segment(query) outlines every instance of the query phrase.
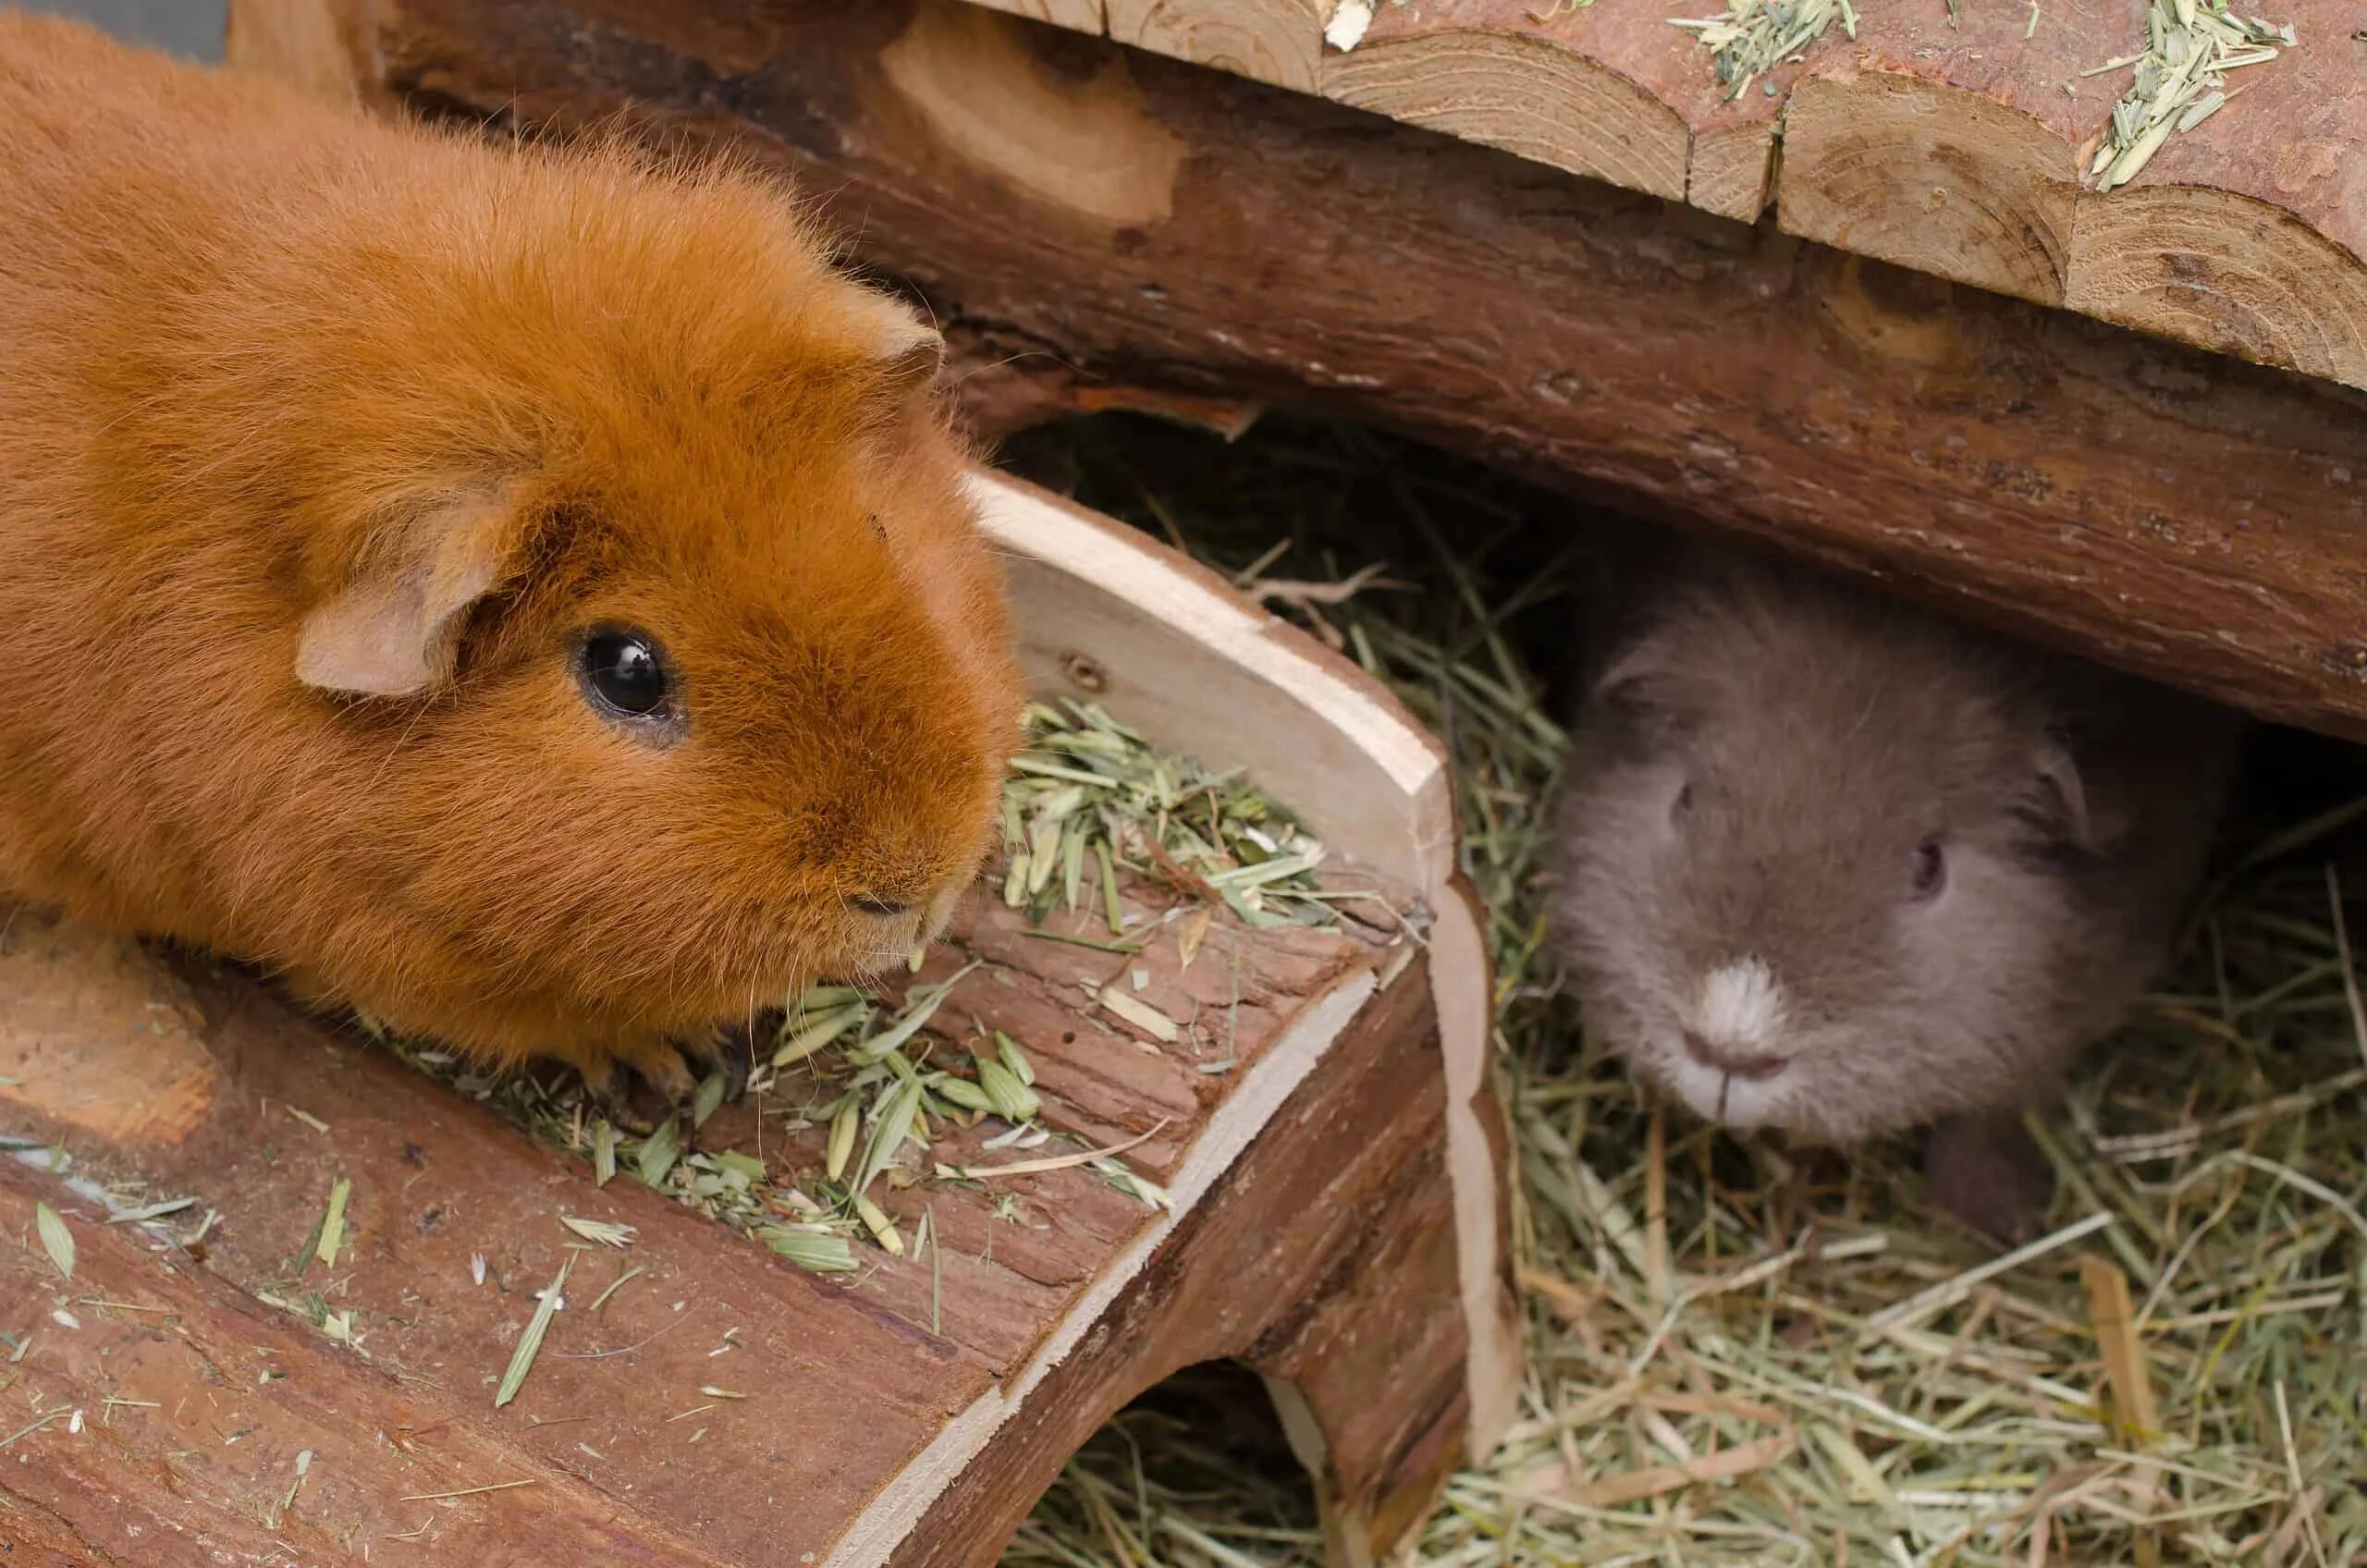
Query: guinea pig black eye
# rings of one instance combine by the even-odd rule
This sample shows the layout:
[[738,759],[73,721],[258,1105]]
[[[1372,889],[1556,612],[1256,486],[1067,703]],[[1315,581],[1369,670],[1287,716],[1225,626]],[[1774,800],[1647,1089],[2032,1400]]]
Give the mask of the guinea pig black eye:
[[1671,810],[1672,818],[1679,817],[1689,812],[1693,802],[1693,786],[1689,780],[1681,785],[1673,801]]
[[596,704],[619,717],[630,718],[663,717],[671,694],[672,678],[656,640],[644,632],[627,628],[594,631],[582,641],[577,666],[583,687]]
[[1915,849],[1912,861],[1910,897],[1917,900],[1926,900],[1937,895],[1945,883],[1946,866],[1943,845],[1936,839],[1926,840]]

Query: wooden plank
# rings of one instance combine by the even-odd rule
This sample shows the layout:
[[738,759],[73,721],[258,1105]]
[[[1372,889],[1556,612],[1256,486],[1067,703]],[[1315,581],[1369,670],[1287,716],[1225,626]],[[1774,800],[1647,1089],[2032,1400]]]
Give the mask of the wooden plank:
[[[623,0],[484,10],[451,0],[401,0],[379,32],[388,87],[493,115],[586,125],[629,110],[655,128],[730,137],[806,183],[873,263],[916,281],[959,339],[1044,384],[1037,411],[1105,381],[1296,401],[1410,431],[1651,516],[1764,538],[1843,569],[1895,576],[1902,592],[2273,717],[2367,738],[2367,650],[2350,585],[2367,573],[2367,426],[2355,396],[1671,207],[1348,110],[945,3],[890,0],[857,10],[796,1],[770,7],[778,47],[761,70],[666,50]],[[1054,84],[1036,112],[1074,115],[1113,146],[1181,148],[1153,199],[1169,215],[1142,225],[1065,205],[1007,137],[975,134],[977,82],[1004,74]],[[889,74],[882,57],[943,29],[964,42],[961,72]]]
[[137,1229],[108,1225],[95,1206],[75,1203],[41,1174],[13,1160],[0,1160],[0,1210],[14,1219],[48,1200],[66,1217],[78,1241],[75,1280],[63,1283],[27,1257],[0,1269],[0,1312],[30,1346],[11,1368],[8,1433],[18,1432],[0,1488],[0,1549],[18,1539],[25,1512],[78,1568],[120,1563],[146,1568],[278,1560],[294,1551],[313,1562],[362,1562],[371,1548],[425,1561],[448,1540],[491,1568],[527,1568],[553,1562],[632,1562],[659,1568],[709,1568],[719,1560],[643,1513],[619,1511],[598,1485],[538,1452],[568,1446],[511,1422],[406,1388],[390,1368],[331,1348],[301,1319],[264,1306],[214,1271],[180,1266]]
[[[0,1213],[53,1201],[78,1237],[77,1281],[65,1290],[36,1250],[0,1275],[0,1317],[34,1340],[23,1364],[31,1418],[73,1406],[125,1425],[108,1442],[27,1446],[10,1485],[111,1562],[170,1568],[200,1558],[139,1550],[142,1535],[199,1550],[337,1547],[350,1562],[373,1539],[468,1540],[496,1563],[542,1562],[554,1541],[606,1562],[631,1539],[666,1563],[759,1563],[786,1547],[842,1566],[884,1562],[960,1469],[1028,1474],[1035,1490],[992,1497],[1014,1520],[1071,1452],[1015,1440],[1043,1427],[1030,1388],[1072,1363],[1102,1397],[1060,1405],[1059,1424],[1098,1422],[1148,1381],[1195,1359],[1245,1353],[1277,1315],[1337,1317],[1358,1336],[1409,1335],[1403,1358],[1431,1379],[1401,1398],[1326,1409],[1343,1500],[1366,1514],[1426,1506],[1438,1476],[1401,1475],[1392,1420],[1462,1438],[1468,1409],[1437,1026],[1422,962],[1400,974],[1382,1010],[1351,937],[1217,928],[1191,977],[1164,948],[1124,959],[1023,939],[1018,919],[989,905],[965,923],[962,940],[988,964],[939,1010],[945,1038],[999,1027],[1026,1041],[1052,1125],[1099,1134],[1069,1096],[1140,1062],[1181,1089],[1132,1097],[1123,1125],[1177,1117],[1198,1133],[1136,1145],[1128,1161],[1170,1186],[1181,1216],[1165,1219],[1079,1170],[996,1181],[993,1193],[920,1187],[883,1194],[909,1236],[926,1209],[947,1252],[927,1259],[871,1256],[865,1276],[844,1283],[809,1277],[626,1179],[595,1190],[581,1162],[534,1145],[378,1052],[325,1037],[236,977],[177,974],[124,945],[19,911],[0,1037],[9,1125],[81,1150],[71,1174],[194,1197],[221,1211],[199,1268],[32,1170],[7,1161]],[[195,1026],[172,1050],[221,1061],[197,1124],[165,1138],[88,1140],[92,1082],[131,1099],[157,1044],[143,1032],[59,1030],[26,998],[104,996],[120,995]],[[1325,1212],[1310,1184],[1218,1184],[1284,1106],[1293,1160],[1339,1169],[1338,1122],[1353,1117],[1390,1171],[1430,1200],[1355,1219]],[[1179,1017],[1221,1016],[1228,1074],[1204,1074],[1053,1002],[1093,963],[1153,975],[1140,996]],[[516,1404],[497,1412],[488,1393],[535,1298],[577,1243],[560,1214],[633,1227],[627,1252],[579,1255],[569,1299]],[[346,1249],[321,1269],[308,1245],[330,1184],[350,1179]],[[269,1301],[313,1295],[353,1321],[350,1351]],[[973,1534],[914,1538],[918,1561],[987,1562],[992,1546]],[[702,1147],[762,1147],[746,1104],[717,1112]],[[954,1164],[998,1164],[976,1133],[945,1128],[933,1155]],[[1362,1050],[1392,1053],[1394,1077],[1378,1085],[1360,1058],[1328,1059],[1346,1019]],[[1170,1237],[1196,1236],[1231,1260],[1209,1274],[1167,1257]],[[1416,1249],[1427,1272],[1365,1268],[1375,1223],[1387,1248]],[[818,1132],[774,1140],[776,1169],[818,1166]],[[1085,1329],[1120,1311],[1139,1329],[1082,1354]],[[285,1502],[303,1452],[320,1467],[300,1520]],[[721,1505],[707,1480],[715,1467],[758,1479]],[[1351,1374],[1322,1353],[1296,1370],[1334,1382]],[[1276,1200],[1305,1245],[1275,1253]],[[179,1478],[171,1499],[142,1480],[159,1464]],[[989,1211],[997,1194],[1024,1205],[1016,1225]],[[588,1305],[631,1268],[631,1280],[595,1314]],[[1303,1266],[1328,1257],[1316,1292]]]
[[[2072,239],[2068,304],[2090,314],[2216,350],[2357,386],[2367,386],[2367,121],[2357,7],[2333,0],[2297,0],[2273,8],[2269,20],[2293,22],[2299,43],[2274,64],[2238,71],[2229,84],[2240,91],[2225,110],[2167,141],[2134,182],[2105,194],[2083,194]],[[2126,83],[2118,75],[2102,79],[2116,92]]]
[[[299,1302],[313,1291],[352,1316],[366,1362],[285,1311],[274,1343],[336,1389],[361,1376],[383,1391],[350,1403],[411,1427],[475,1431],[477,1446],[388,1454],[337,1507],[360,1538],[410,1531],[431,1514],[405,1498],[525,1476],[545,1487],[574,1474],[604,1497],[596,1514],[632,1514],[627,1532],[677,1544],[683,1562],[745,1562],[775,1541],[825,1550],[872,1484],[995,1381],[1059,1312],[1058,1294],[996,1279],[996,1305],[1025,1313],[983,1351],[909,1327],[928,1289],[890,1268],[862,1291],[807,1275],[627,1179],[595,1190],[587,1166],[533,1144],[382,1053],[326,1038],[235,978],[177,974],[116,943],[19,912],[8,957],[0,1054],[13,1085],[0,1091],[9,1129],[76,1150],[81,1170],[218,1209],[223,1218],[206,1242],[207,1276],[258,1312],[256,1292]],[[138,995],[165,995],[187,1031],[176,1053],[220,1064],[195,1118],[143,1136],[90,1136],[89,1096],[136,1100],[156,1045],[144,1033],[85,1031],[27,1001],[108,993],[128,966],[145,972]],[[578,1280],[570,1293],[584,1305],[629,1262],[644,1271],[600,1313],[561,1313],[517,1403],[496,1413],[490,1394],[521,1328],[575,1238],[558,1223],[562,1213],[634,1226],[631,1258]],[[289,1484],[285,1465],[313,1439],[225,1443],[240,1420],[223,1411],[221,1429],[190,1460],[190,1492],[251,1519]],[[755,1474],[801,1476],[794,1508],[718,1516],[704,1500],[708,1458]],[[436,1516],[453,1527],[480,1523],[521,1556],[549,1522],[507,1497]],[[348,1252],[332,1269],[305,1264],[305,1244],[337,1179],[351,1179]],[[1074,1181],[1050,1195],[1086,1247],[1096,1231],[1140,1216]],[[745,1395],[687,1425],[668,1422],[714,1383]],[[129,1460],[155,1464],[188,1434],[152,1429]],[[180,1385],[125,1379],[123,1396],[172,1403]],[[866,1390],[866,1421],[837,1430],[849,1384]],[[206,1314],[177,1295],[164,1304],[195,1325],[222,1316],[218,1289]],[[198,1335],[202,1346],[247,1341],[244,1319]],[[243,1392],[264,1369],[243,1354],[224,1372]],[[81,1342],[59,1329],[43,1334],[60,1353]],[[710,1355],[732,1329],[740,1351]],[[487,1283],[474,1283],[471,1258],[482,1256]]]
[[1926,273],[2042,303],[2062,303],[2079,178],[2117,90],[2076,72],[2127,51],[2144,36],[2147,0],[2041,1],[2034,31],[2028,5],[1972,2],[1954,19],[1941,4],[1867,6],[1854,47],[1834,38],[1793,89],[1784,112],[1784,153],[1774,198],[1779,220],[1787,231]]
[[1273,85],[1312,93],[1318,83],[1323,31],[1335,0],[1104,0],[1106,34],[1118,42]]
[[[1447,1095],[1429,1054],[1440,1041],[1424,974],[1409,969],[1338,1043],[1331,1066],[1344,1087],[1335,1096],[1295,1098],[1226,1178],[1218,1205],[1261,1191],[1307,1194],[1283,1213],[1260,1206],[1261,1226],[1196,1225],[1181,1230],[1147,1273],[1144,1291],[1109,1319],[1112,1334],[1146,1337],[1160,1319],[1195,1328],[1161,1345],[1161,1375],[1217,1354],[1236,1354],[1267,1375],[1290,1422],[1298,1417],[1309,1473],[1334,1479],[1325,1500],[1336,1568],[1367,1563],[1421,1521],[1445,1476],[1465,1455],[1468,1387],[1462,1376],[1465,1320],[1451,1313],[1408,1309],[1399,1296],[1406,1281],[1436,1280],[1454,1244],[1442,1127]],[[1106,1369],[1080,1357],[1056,1366],[1012,1424],[1031,1435],[978,1452],[960,1488],[947,1489],[917,1525],[914,1538],[937,1543],[905,1561],[936,1568],[961,1561],[950,1543],[1007,1537],[1050,1478],[1037,1456],[1070,1452],[1092,1432],[1117,1396]],[[1279,1299],[1293,1303],[1245,1346],[1237,1345],[1246,1307]],[[1374,1398],[1378,1367],[1421,1392],[1414,1398]]]
[[1714,90],[1705,57],[1688,32],[1665,24],[1666,6],[1653,7],[1652,25],[1606,25],[1619,0],[1577,9],[1541,0],[1421,0],[1380,7],[1351,48],[1325,52],[1321,92],[1332,99],[1561,168],[1752,222],[1770,201],[1774,124],[1795,67],[1784,66],[1748,92],[1735,99]]
[[[1681,116],[1650,89],[1572,45],[1588,23],[1582,14],[1542,9],[1521,0],[1433,0],[1420,6],[1382,7],[1354,51],[1326,55],[1321,91],[1334,100],[1515,153],[1553,166],[1673,200],[1684,198],[1691,135]],[[1689,44],[1675,29],[1667,29],[1671,55]]]
[[1445,1161],[1453,1212],[1471,1454],[1483,1454],[1513,1417],[1520,1353],[1510,1290],[1502,1131],[1490,1082],[1493,1008],[1481,915],[1457,866],[1453,790],[1443,751],[1363,669],[1242,599],[1214,573],[1153,545],[1137,533],[1018,482],[1000,477],[977,488],[986,527],[1013,549],[1012,585],[1024,670],[1038,687],[1119,704],[1174,746],[1205,758],[1238,757],[1279,799],[1323,802],[1307,815],[1336,849],[1415,891],[1429,923],[1426,938],[1444,1083]]
[[[2357,92],[2356,18],[2339,0],[2297,0],[2270,19],[2294,21],[2300,45],[2238,81],[2228,110],[2168,141],[2137,186],[2108,200],[2083,187],[2086,167],[2124,78],[2080,74],[2143,45],[2147,0],[2080,0],[2074,5],[1863,6],[1854,42],[1838,26],[1730,101],[1692,37],[1669,25],[1669,6],[1627,0],[1571,7],[1546,0],[1349,0],[1331,11],[1318,0],[1110,0],[1106,31],[1120,41],[1337,101],[1594,178],[1751,222],[1772,204],[1788,232],[1946,278],[2083,312],[2220,352],[2367,386],[2367,96]],[[1101,18],[1050,15],[1041,0],[977,0],[1097,32]]]

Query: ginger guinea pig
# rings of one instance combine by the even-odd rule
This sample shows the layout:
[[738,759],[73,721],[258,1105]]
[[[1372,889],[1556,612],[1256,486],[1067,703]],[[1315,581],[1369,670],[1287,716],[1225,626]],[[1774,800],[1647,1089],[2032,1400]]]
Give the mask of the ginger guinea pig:
[[571,153],[499,144],[331,111],[276,87],[122,48],[80,27],[7,14],[0,19],[0,606],[23,682],[0,717],[0,888],[80,916],[198,944],[283,972],[302,992],[499,1061],[546,1052],[604,1076],[620,1060],[679,1087],[676,1043],[778,1001],[807,979],[875,970],[939,927],[988,847],[1020,700],[998,567],[979,533],[932,389],[940,342],[899,304],[842,276],[782,191],[747,170],[668,168],[613,145]]
[[1638,1072],[1708,1119],[1843,1144],[1938,1122],[1928,1162],[1933,1199],[1992,1233],[2014,1233],[2042,1217],[2047,1185],[2017,1121],[2080,1047],[2120,1018],[2167,957],[2216,815],[2238,722],[2218,710],[2077,662],[2025,650],[1794,568],[1696,549],[1655,585],[1602,666],[1578,719],[1557,825],[1556,937],[1589,1029]]

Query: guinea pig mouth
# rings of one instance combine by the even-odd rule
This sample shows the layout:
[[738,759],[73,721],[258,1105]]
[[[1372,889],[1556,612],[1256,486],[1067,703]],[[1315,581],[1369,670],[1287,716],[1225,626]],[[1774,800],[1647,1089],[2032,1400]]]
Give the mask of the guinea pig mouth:
[[1737,1130],[1786,1125],[1786,1096],[1779,1092],[1775,1081],[1723,1072],[1691,1058],[1681,1048],[1662,1053],[1660,1078],[1691,1109],[1704,1119]]

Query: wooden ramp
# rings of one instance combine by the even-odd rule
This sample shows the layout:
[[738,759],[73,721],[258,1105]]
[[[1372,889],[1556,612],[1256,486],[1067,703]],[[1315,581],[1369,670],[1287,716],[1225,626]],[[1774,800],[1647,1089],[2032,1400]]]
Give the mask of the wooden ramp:
[[2367,387],[2367,55],[2360,10],[2344,0],[2277,0],[2256,18],[2276,31],[2266,58],[2226,71],[2223,104],[2179,130],[2210,93],[2201,62],[2177,75],[2168,129],[2115,190],[2116,153],[2145,137],[2113,138],[2113,115],[2150,43],[2149,15],[2194,19],[2196,0],[1772,0],[1771,14],[1830,13],[1816,40],[1740,84],[1721,82],[1711,51],[1670,19],[1717,18],[1712,0],[982,0],[982,4],[1353,105],[1634,190],[1749,222],[1770,209],[1784,231],[1867,256],[2315,376]]
[[[1338,1562],[1367,1563],[1426,1513],[1444,1475],[1507,1418],[1518,1356],[1502,1257],[1502,1137],[1487,1086],[1488,973],[1471,906],[1455,878],[1447,778],[1434,744],[1362,675],[1139,536],[1001,481],[979,479],[993,533],[1012,555],[1030,672],[1043,695],[1091,695],[1173,747],[1246,767],[1342,853],[1338,886],[1387,890],[1378,923],[1254,930],[1224,914],[1185,957],[1180,923],[1134,926],[1138,954],[1039,937],[986,888],[911,985],[960,978],[927,1025],[938,1051],[998,1028],[1024,1046],[1049,1126],[1107,1149],[1170,1194],[1164,1208],[1083,1167],[994,1174],[1023,1156],[979,1146],[997,1126],[941,1124],[929,1158],[987,1174],[874,1188],[909,1250],[858,1249],[859,1273],[813,1275],[719,1222],[531,1136],[368,1043],[299,1020],[254,984],[18,912],[0,942],[0,1127],[21,1151],[0,1164],[0,1211],[16,1243],[0,1255],[0,1562],[203,1568],[227,1563],[815,1565],[987,1564],[1072,1452],[1128,1398],[1187,1364],[1232,1356],[1264,1375],[1317,1488]],[[824,1127],[784,1128],[784,1109],[824,1096],[798,1070],[700,1127],[694,1147],[754,1157],[790,1182],[820,1170]],[[561,1268],[564,1299],[513,1402],[497,1408],[497,1386]],[[60,1215],[74,1249],[67,1279],[33,1223],[38,1203]],[[1132,915],[1153,919],[1178,895],[1132,878],[1119,891]],[[192,1206],[151,1221],[110,1221],[110,1207],[187,1197]],[[611,1250],[564,1219],[632,1226],[630,1243]],[[1140,1006],[1097,1009],[1087,988],[1108,984]],[[1098,911],[1049,927],[1108,934]],[[340,1244],[321,1232],[341,1182]]]

